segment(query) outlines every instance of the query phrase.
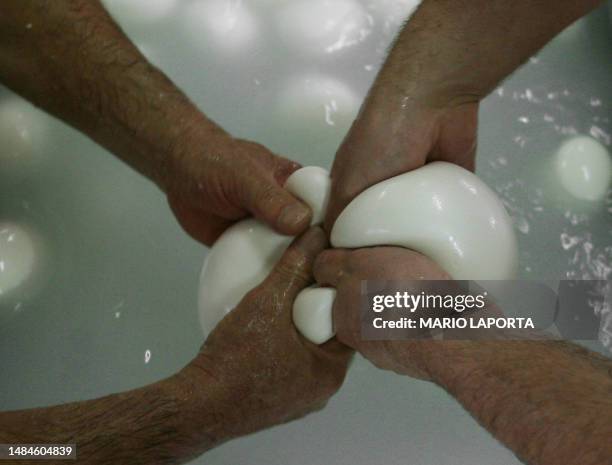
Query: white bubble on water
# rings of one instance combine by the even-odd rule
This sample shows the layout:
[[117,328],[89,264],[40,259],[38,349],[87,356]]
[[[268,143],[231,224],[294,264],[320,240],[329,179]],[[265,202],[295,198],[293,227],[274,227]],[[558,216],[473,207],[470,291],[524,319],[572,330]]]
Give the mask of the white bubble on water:
[[280,35],[283,40],[298,50],[309,53],[322,54],[331,54],[361,43],[372,33],[373,19],[361,5],[353,0],[297,0],[288,4],[279,10],[276,20]]
[[248,49],[256,42],[260,29],[258,19],[245,2],[238,0],[207,0],[189,4],[183,13],[183,20],[184,30],[194,44],[200,46],[212,47],[222,53],[236,52]]

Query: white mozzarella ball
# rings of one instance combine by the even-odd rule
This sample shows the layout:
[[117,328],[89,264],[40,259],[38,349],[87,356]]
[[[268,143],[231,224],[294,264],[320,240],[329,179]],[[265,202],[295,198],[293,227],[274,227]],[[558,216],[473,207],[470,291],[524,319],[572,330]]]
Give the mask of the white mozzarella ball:
[[299,198],[309,205],[312,211],[311,225],[315,225],[322,224],[327,210],[331,189],[331,181],[328,171],[322,168],[315,166],[311,166],[302,168],[294,172],[286,181],[285,186],[290,192],[299,194]]
[[200,324],[206,337],[215,327],[242,299],[247,292],[261,283],[268,275],[291,241],[290,237],[281,235],[271,230],[265,225],[254,219],[248,219],[239,222],[228,228],[212,247],[207,256],[201,273],[198,298]]
[[244,2],[235,0],[206,0],[192,3],[184,10],[184,22],[185,32],[196,45],[206,45],[224,51],[231,52],[248,48],[256,40],[259,28],[257,23],[257,19]]
[[[200,277],[199,298],[199,311],[200,321],[204,334],[208,335],[223,318],[228,313],[237,305],[247,292],[262,282],[273,268],[291,242],[293,238],[276,233],[258,220],[250,218],[239,222],[228,228],[214,244],[206,257]],[[309,205],[314,215],[311,225],[322,220],[322,215],[326,208],[331,184],[328,172],[319,167],[305,167],[296,171],[288,178],[286,186],[289,191]]]
[[[456,279],[513,279],[517,267],[518,253],[511,220],[496,194],[471,172],[450,163],[436,162],[372,186],[357,196],[339,216],[331,232],[331,242],[334,247],[355,248],[383,245],[401,246],[424,253],[437,262]],[[221,319],[237,305],[246,293],[264,280],[292,239],[278,234],[256,220],[248,219],[231,226],[214,244],[205,262],[201,275],[199,300],[200,320],[204,331],[207,335]],[[293,306],[293,320],[301,334],[318,345],[333,337],[332,310],[336,291],[326,288],[308,288],[298,295]],[[321,179],[328,174],[312,166],[296,171],[286,183],[289,191],[311,205],[317,217],[323,211],[327,200],[329,184]]]
[[499,197],[481,180],[471,172],[451,163],[443,162],[432,162],[418,169],[393,177],[370,187],[354,198],[338,217],[331,231],[331,245],[337,248],[358,248],[383,245],[404,247],[424,254],[437,263],[456,280],[501,280],[514,279],[518,263],[517,245],[512,223]]
[[303,290],[300,292],[294,302],[292,310],[293,322],[300,333],[307,339],[315,344],[322,344],[330,339],[334,337],[333,322],[333,306],[336,295],[336,290],[332,288],[324,288],[312,287]]
[[579,199],[591,201],[601,200],[607,194],[612,176],[612,161],[606,148],[596,140],[588,136],[578,136],[565,141],[558,150],[555,160],[556,172],[561,184],[567,192]]

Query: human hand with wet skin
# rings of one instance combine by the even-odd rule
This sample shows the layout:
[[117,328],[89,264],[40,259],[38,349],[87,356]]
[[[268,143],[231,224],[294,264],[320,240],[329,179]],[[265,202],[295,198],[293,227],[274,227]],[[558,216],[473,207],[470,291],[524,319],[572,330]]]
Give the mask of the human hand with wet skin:
[[186,373],[203,372],[205,379],[201,384],[216,384],[227,393],[226,402],[236,407],[225,409],[227,427],[232,435],[244,434],[292,419],[322,406],[341,385],[353,352],[335,339],[318,346],[301,337],[292,322],[292,307],[297,294],[313,282],[312,269],[315,258],[328,244],[322,228],[314,227],[293,242],[263,283],[245,295],[241,302],[219,323],[206,340],[198,356],[186,369]]
[[[405,280],[446,280],[450,278],[441,268],[424,255],[405,249],[389,246],[353,250],[327,250],[317,258],[313,272],[319,284],[336,287],[337,292],[333,312],[336,338],[358,351],[379,368],[431,381],[446,390],[484,427],[526,463],[536,465],[580,464],[585,465],[609,464],[612,456],[612,398],[612,360],[569,342],[549,339],[546,335],[528,333],[529,340],[519,340],[521,333],[513,333],[505,340],[434,340],[430,339],[366,341],[361,338],[361,282],[368,279]],[[497,334],[496,339],[503,339],[505,334]]]
[[531,0],[472,0],[468,2],[455,0],[424,0],[399,33],[355,121],[337,153],[332,172],[332,195],[325,223],[326,230],[330,231],[337,217],[352,199],[367,188],[379,182],[417,168],[430,161],[447,161],[474,171],[479,104],[497,85],[567,26],[599,5],[603,0],[544,0],[535,2]]
[[359,194],[369,187],[387,179],[421,167],[430,161],[445,161],[457,164],[474,172],[477,133],[478,102],[461,102],[446,104],[426,96],[415,96],[404,100],[383,86],[376,94],[373,89],[365,101],[359,114],[337,152],[331,172],[332,186],[329,205],[325,221],[325,229],[330,232],[335,221],[346,206]]
[[212,136],[203,133],[193,139],[187,138],[179,143],[182,153],[176,157],[178,161],[164,178],[162,188],[167,193],[170,206],[185,231],[198,241],[210,246],[232,224],[249,216],[254,216],[277,232],[287,235],[298,235],[309,225],[312,214],[308,206],[288,192],[284,187],[285,180],[301,165],[275,154],[258,143],[234,138],[226,134]]
[[0,443],[77,443],[79,463],[166,464],[183,463],[228,440],[297,418],[321,407],[342,385],[353,351],[333,339],[320,347],[308,342],[298,334],[292,323],[291,310],[296,295],[312,282],[311,274],[314,259],[328,244],[321,228],[313,228],[294,241],[265,281],[246,295],[238,305],[212,332],[193,361],[173,376],[145,387],[96,399],[49,407],[0,413]]
[[424,341],[370,341],[362,339],[361,330],[361,290],[362,282],[369,279],[397,281],[436,280],[451,280],[450,276],[441,268],[422,254],[405,248],[384,246],[352,250],[344,249],[328,250],[319,255],[314,265],[314,274],[318,284],[335,288],[337,292],[333,307],[333,322],[337,340],[359,352],[379,368],[424,379],[429,378],[425,370],[410,358],[409,351],[407,356],[400,357],[400,348],[407,344],[420,344]]
[[76,128],[152,181],[165,193],[179,222],[190,235],[208,246],[232,223],[247,216],[254,216],[281,234],[294,236],[304,231],[309,225],[311,213],[307,206],[283,189],[284,181],[299,165],[270,151],[257,143],[233,137],[196,107],[189,99],[162,71],[151,65],[117,25],[97,0],[5,0],[0,3],[0,81],[38,106]]

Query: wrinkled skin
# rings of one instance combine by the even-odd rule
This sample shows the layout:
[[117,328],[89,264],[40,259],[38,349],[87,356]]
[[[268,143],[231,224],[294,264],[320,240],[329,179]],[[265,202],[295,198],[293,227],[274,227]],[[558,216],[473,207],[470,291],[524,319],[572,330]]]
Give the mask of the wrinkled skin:
[[[360,353],[379,368],[422,379],[430,379],[427,364],[424,360],[428,351],[435,350],[442,344],[448,347],[453,347],[453,339],[460,340],[462,344],[464,339],[501,340],[507,339],[512,333],[508,331],[493,332],[489,330],[461,329],[446,329],[442,335],[444,341],[433,340],[430,333],[416,329],[410,330],[410,338],[405,340],[366,341],[362,339],[360,317],[362,280],[387,280],[391,282],[428,280],[453,280],[440,266],[424,255],[409,249],[385,246],[353,250],[341,249],[328,250],[319,255],[314,265],[314,275],[319,285],[335,287],[337,292],[333,310],[334,325],[337,339]],[[493,303],[489,301],[484,308],[472,313],[466,311],[460,315],[466,318],[475,317],[503,317],[503,312]],[[427,292],[427,285],[420,290]],[[414,289],[412,293],[419,293],[419,289]],[[418,314],[413,314],[412,318],[419,318]]]
[[382,181],[418,168],[431,161],[445,161],[455,163],[473,172],[475,165],[475,160],[478,106],[477,102],[450,104],[444,107],[434,106],[418,100],[409,100],[396,111],[389,108],[389,103],[398,99],[393,95],[386,96],[382,97],[367,99],[360,114],[337,152],[331,173],[332,181],[332,192],[325,222],[325,230],[330,231],[337,217],[353,198],[369,187]]
[[352,353],[350,349],[334,340],[320,346],[312,344],[299,335],[292,322],[292,305],[297,294],[312,282],[312,267],[316,256],[326,247],[327,240],[321,228],[313,228],[294,242],[265,281],[247,294],[236,308],[222,320],[205,342],[198,357],[191,363],[191,367],[204,371],[218,382],[230,397],[227,415],[235,415],[235,419],[224,422],[232,427],[231,436],[250,432],[293,419],[323,406],[327,399],[338,390],[344,379]]
[[362,339],[360,322],[361,286],[362,281],[370,279],[398,281],[427,280],[449,280],[450,276],[430,259],[421,254],[407,249],[395,247],[375,247],[353,250],[338,249],[325,251],[317,258],[314,269],[314,275],[319,285],[335,287],[337,292],[333,310],[334,327],[336,331],[336,339],[359,352],[379,368],[428,380],[428,374],[423,369],[419,359],[414,356],[417,352],[411,349],[427,344],[428,341],[366,341]]
[[165,188],[172,209],[182,227],[195,239],[210,246],[227,228],[237,221],[251,215],[261,220],[275,230],[283,234],[296,235],[304,231],[308,226],[311,216],[309,208],[283,188],[285,181],[301,165],[274,154],[260,144],[221,134],[189,145],[191,147],[206,147],[200,151],[186,150],[175,163],[174,175]]

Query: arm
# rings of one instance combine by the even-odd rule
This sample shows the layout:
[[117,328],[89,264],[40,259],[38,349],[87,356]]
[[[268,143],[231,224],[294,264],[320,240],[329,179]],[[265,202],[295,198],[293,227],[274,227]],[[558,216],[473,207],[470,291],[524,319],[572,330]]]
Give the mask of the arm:
[[331,202],[325,226],[329,229],[346,204],[367,187],[388,178],[419,167],[428,161],[441,160],[453,162],[473,171],[476,139],[478,103],[502,80],[569,24],[597,6],[601,0],[513,0],[425,0],[404,27],[374,83],[358,117],[337,153],[332,172],[333,183]]
[[[599,465],[612,464],[612,361],[586,349],[564,341],[441,341],[427,343],[416,347],[419,366],[428,373],[429,378],[453,395],[483,426],[527,463],[541,465],[563,464]],[[398,358],[409,347],[405,345],[398,350]]]
[[380,368],[433,381],[454,396],[483,426],[527,463],[534,465],[551,465],[566,464],[599,465],[612,464],[612,361],[573,344],[561,341],[539,340],[522,341],[514,340],[444,340],[365,341],[361,339],[360,315],[361,283],[367,279],[387,279],[396,281],[449,279],[445,272],[424,256],[409,250],[391,247],[380,247],[350,251],[327,251],[320,255],[315,265],[315,275],[319,284],[334,286],[337,290],[334,312],[334,324],[340,341],[357,350]]
[[180,221],[191,234],[209,244],[233,221],[250,213],[260,218],[282,234],[297,234],[308,226],[309,210],[281,187],[297,165],[272,153],[255,143],[235,139],[201,113],[189,100],[161,71],[150,65],[112,20],[98,0],[5,0],[0,3],[0,81],[37,105],[67,122],[115,154],[129,165],[152,180],[167,193]]
[[184,462],[213,447],[226,438],[224,421],[219,421],[223,414],[222,407],[228,394],[214,385],[200,373],[196,377],[188,375],[188,368],[177,375],[149,386],[123,393],[111,395],[98,399],[45,408],[0,413],[0,438],[3,443],[28,444],[76,443],[79,463],[123,463],[130,464],[175,463]]
[[164,464],[184,462],[227,440],[294,419],[322,406],[340,386],[344,378],[352,352],[335,340],[320,348],[302,339],[293,326],[291,312],[293,302],[299,291],[311,283],[311,271],[314,258],[326,245],[325,233],[316,227],[296,240],[264,282],[245,296],[238,306],[213,331],[194,360],[176,375],[147,387],[98,399],[46,408],[0,413],[0,443],[76,443],[79,463]]

